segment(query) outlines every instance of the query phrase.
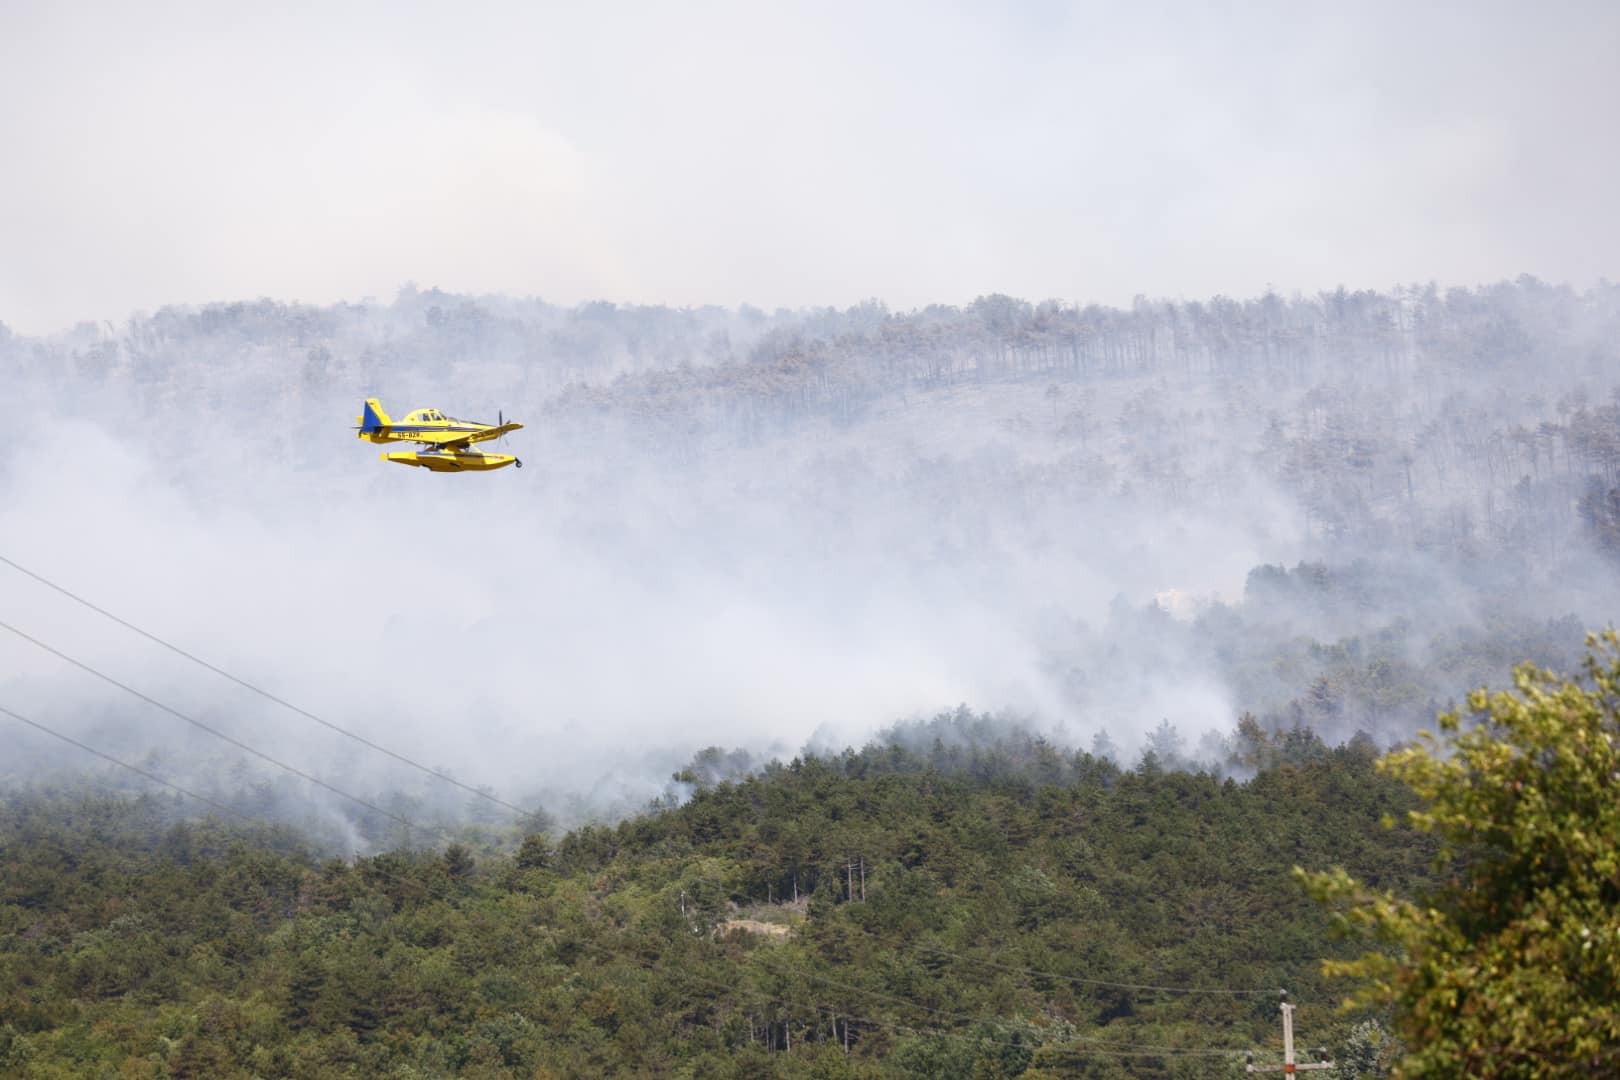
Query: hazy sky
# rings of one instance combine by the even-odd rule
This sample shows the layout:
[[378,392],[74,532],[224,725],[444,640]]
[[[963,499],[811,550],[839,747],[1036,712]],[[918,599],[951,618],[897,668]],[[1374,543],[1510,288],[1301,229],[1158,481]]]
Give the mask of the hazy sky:
[[1136,294],[1192,297],[1431,280],[1465,285],[1526,272],[1580,286],[1620,273],[1620,122],[1620,3],[1231,4],[438,4],[77,4],[0,0],[0,322],[29,334],[177,303],[261,296],[316,302],[390,296],[405,280],[455,290],[671,304],[845,305],[873,295],[901,308],[995,292],[1119,303]]

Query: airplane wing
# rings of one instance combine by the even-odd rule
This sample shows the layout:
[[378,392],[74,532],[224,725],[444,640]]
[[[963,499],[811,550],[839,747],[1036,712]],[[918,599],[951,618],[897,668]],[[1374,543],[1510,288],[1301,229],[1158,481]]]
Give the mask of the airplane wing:
[[467,432],[442,431],[438,432],[422,432],[412,437],[415,441],[430,443],[442,449],[465,449],[473,443],[493,439],[522,427],[520,423],[511,422]]

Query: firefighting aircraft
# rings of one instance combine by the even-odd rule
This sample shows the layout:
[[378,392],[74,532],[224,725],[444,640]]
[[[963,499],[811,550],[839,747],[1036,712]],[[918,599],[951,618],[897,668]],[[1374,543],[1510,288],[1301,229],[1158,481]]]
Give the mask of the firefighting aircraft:
[[358,417],[357,437],[378,444],[401,442],[421,444],[427,449],[383,453],[380,459],[445,472],[496,470],[510,464],[521,468],[522,462],[515,456],[482,452],[473,448],[471,444],[497,438],[522,427],[521,423],[505,422],[503,417],[494,425],[450,418],[434,409],[417,409],[396,423],[383,410],[377,398],[365,400],[362,416]]

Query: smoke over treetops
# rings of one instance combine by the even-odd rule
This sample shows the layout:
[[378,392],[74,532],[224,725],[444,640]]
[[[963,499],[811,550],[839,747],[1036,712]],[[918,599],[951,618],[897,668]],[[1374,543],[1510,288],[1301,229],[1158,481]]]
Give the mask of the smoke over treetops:
[[[1612,610],[1619,428],[1610,398],[1620,291],[1576,293],[1527,280],[1491,288],[1138,305],[1129,312],[987,297],[964,309],[765,312],[551,305],[405,289],[393,303],[313,308],[262,302],[176,310],[45,340],[0,334],[0,360],[21,432],[0,451],[0,553],[250,682],[403,753],[518,801],[626,807],[662,790],[673,767],[712,744],[765,754],[862,741],[889,723],[969,703],[1088,746],[1102,732],[1130,758],[1165,721],[1206,758],[1245,709],[1274,725],[1309,724],[1329,738],[1405,736],[1452,696],[1527,656],[1561,664]],[[402,784],[397,766],[184,661],[0,565],[4,620],[182,711],[312,772],[376,792]],[[236,752],[7,633],[0,636],[0,701],[129,759],[155,753],[172,776],[211,775]],[[525,469],[451,478],[385,464],[351,430],[366,395],[398,414],[417,407],[525,423],[504,445]],[[30,731],[19,736],[14,778],[69,752]]]

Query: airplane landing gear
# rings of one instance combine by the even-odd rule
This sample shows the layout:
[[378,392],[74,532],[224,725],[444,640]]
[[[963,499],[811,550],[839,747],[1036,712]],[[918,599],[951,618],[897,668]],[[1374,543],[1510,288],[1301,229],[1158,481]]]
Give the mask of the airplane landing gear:
[[518,468],[522,468],[522,463],[520,459],[514,458],[514,465]]

